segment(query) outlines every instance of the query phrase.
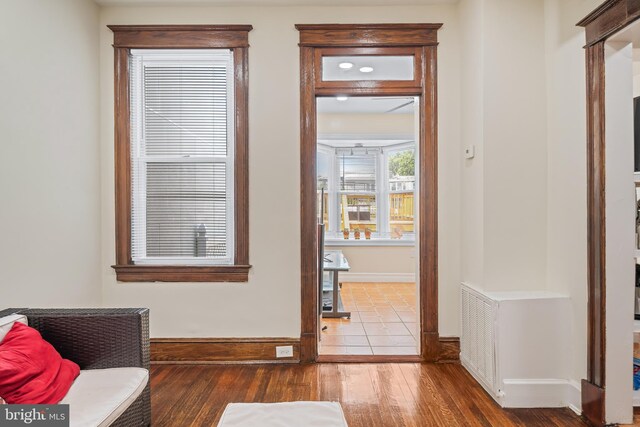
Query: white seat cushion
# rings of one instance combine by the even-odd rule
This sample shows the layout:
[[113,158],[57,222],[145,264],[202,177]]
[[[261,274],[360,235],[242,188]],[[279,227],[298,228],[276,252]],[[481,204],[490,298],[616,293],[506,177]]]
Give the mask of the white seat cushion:
[[142,368],[112,368],[108,369],[82,370],[65,397],[60,403],[70,405],[70,427],[103,427],[108,426],[120,416],[136,399],[142,392],[148,382],[149,374],[147,370]]
[[223,413],[217,427],[341,427],[348,427],[340,404],[336,402],[316,401],[312,402],[301,401],[297,402],[269,403],[229,403]]
[[28,325],[27,319],[24,315],[15,314],[6,316],[0,318],[0,344],[5,336],[11,329],[16,321],[20,322],[26,325]]

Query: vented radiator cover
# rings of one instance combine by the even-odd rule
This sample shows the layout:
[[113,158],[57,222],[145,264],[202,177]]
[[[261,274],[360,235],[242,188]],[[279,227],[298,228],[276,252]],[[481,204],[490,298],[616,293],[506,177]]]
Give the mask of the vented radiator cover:
[[466,284],[461,284],[461,363],[502,407],[561,407],[568,406],[567,396],[572,393],[570,389],[568,361],[570,340],[569,298],[559,294],[543,291],[487,292]]
[[486,296],[463,284],[461,293],[462,297],[461,311],[462,315],[461,354],[461,362],[487,390],[493,393],[498,392],[495,382],[495,371],[496,371],[494,326],[495,310],[495,302]]

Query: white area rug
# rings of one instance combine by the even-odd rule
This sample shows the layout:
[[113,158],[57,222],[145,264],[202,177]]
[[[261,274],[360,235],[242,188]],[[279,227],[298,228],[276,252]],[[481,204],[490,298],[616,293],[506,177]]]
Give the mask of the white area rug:
[[303,401],[299,402],[269,403],[228,403],[217,427],[348,427],[340,404],[336,402],[310,402]]

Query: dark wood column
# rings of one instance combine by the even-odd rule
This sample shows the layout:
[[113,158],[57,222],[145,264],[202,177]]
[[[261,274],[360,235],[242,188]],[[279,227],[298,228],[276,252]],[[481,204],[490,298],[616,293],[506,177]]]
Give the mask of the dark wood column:
[[605,261],[606,232],[605,227],[605,74],[604,41],[586,48],[587,90],[587,149],[588,211],[588,335],[587,379],[582,381],[582,403],[584,415],[595,425],[604,425],[605,421],[604,401],[605,373],[605,328],[606,324],[605,301],[606,290]]

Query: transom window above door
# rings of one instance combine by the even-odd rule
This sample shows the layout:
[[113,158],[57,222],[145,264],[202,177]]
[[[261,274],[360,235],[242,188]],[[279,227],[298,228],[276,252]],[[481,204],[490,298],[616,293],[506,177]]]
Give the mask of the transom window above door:
[[402,56],[380,56],[363,55],[359,56],[322,56],[322,79],[325,81],[347,81],[370,80],[389,80],[412,81],[414,78],[414,56],[410,55]]
[[414,88],[420,85],[422,74],[421,62],[423,56],[422,49],[413,47],[375,48],[340,48],[320,48],[316,50],[314,60],[319,71],[316,77],[316,87],[323,89],[352,88],[352,89],[385,87],[392,88]]

